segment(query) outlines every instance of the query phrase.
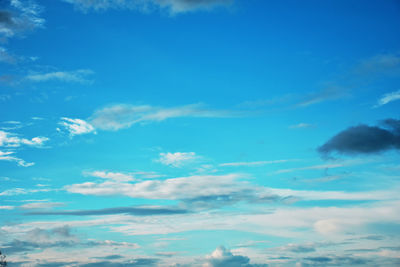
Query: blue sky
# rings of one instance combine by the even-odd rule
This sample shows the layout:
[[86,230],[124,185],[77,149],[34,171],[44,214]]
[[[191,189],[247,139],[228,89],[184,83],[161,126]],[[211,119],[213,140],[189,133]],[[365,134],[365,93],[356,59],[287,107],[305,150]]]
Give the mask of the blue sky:
[[400,264],[400,218],[399,175],[400,125],[399,114],[400,92],[400,5],[398,1],[351,1],[171,0],[0,0],[0,248],[12,266],[351,266],[392,266]]

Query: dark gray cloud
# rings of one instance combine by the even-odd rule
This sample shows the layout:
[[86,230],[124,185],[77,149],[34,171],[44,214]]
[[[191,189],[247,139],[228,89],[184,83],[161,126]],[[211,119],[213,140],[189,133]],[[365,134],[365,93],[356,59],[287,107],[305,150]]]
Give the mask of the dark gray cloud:
[[392,149],[400,149],[400,120],[392,119],[387,119],[381,122],[382,127],[376,126],[370,126],[362,124],[357,126],[351,127],[339,133],[326,142],[325,144],[318,148],[318,151],[323,154],[328,154],[333,152],[337,152],[343,154],[369,154],[376,153]]
[[5,24],[3,25],[11,26],[13,23],[12,19],[12,15],[11,12],[10,12],[6,10],[0,10],[0,24]]
[[176,208],[164,207],[166,208],[160,207],[116,207],[114,208],[109,208],[93,210],[78,210],[50,211],[34,212],[26,213],[26,215],[68,215],[81,216],[102,215],[125,214],[127,214],[138,216],[164,215],[184,214],[189,212],[188,210]]

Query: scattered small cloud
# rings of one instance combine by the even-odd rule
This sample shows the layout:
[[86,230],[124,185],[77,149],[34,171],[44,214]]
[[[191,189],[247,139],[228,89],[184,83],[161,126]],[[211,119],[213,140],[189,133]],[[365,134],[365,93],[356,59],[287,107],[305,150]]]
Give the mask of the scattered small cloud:
[[212,254],[206,257],[206,261],[204,265],[202,266],[207,267],[223,267],[227,266],[234,267],[259,267],[268,266],[265,264],[258,264],[254,265],[249,263],[250,259],[246,256],[237,255],[233,255],[231,251],[222,246],[220,246],[213,251]]
[[71,71],[60,71],[44,73],[30,74],[25,77],[28,80],[34,82],[58,81],[76,83],[81,83],[85,84],[94,82],[92,81],[94,80],[90,80],[87,78],[95,73],[91,70],[87,69],[79,69],[81,70]]
[[385,151],[392,149],[400,149],[400,120],[392,119],[388,119],[381,122],[381,123],[384,128],[377,126],[370,126],[362,124],[360,125],[351,127],[339,133],[326,142],[325,144],[318,148],[318,150],[321,154],[326,155],[335,152],[343,154],[372,154]]
[[389,93],[388,93],[384,95],[379,99],[377,104],[373,107],[376,107],[374,108],[382,106],[394,101],[399,100],[400,100],[400,90],[396,91],[393,92]]
[[15,134],[9,132],[1,131],[0,129],[0,148],[1,146],[8,147],[18,147],[22,145],[34,146],[38,147],[42,146],[45,142],[49,141],[49,138],[40,136],[32,138],[33,139],[20,138]]
[[400,71],[400,54],[389,53],[387,54],[379,54],[369,58],[363,60],[355,67],[354,72],[355,74],[364,76],[367,75],[369,76],[379,74],[383,74]]
[[173,153],[167,152],[169,153],[159,153],[160,157],[157,161],[165,165],[175,167],[181,167],[185,164],[194,160],[198,158],[194,152],[177,152]]
[[299,103],[298,102],[297,107],[305,107],[323,102],[330,100],[335,100],[342,97],[346,95],[346,90],[343,88],[335,85],[331,85],[319,91],[310,94],[306,97]]
[[35,209],[50,209],[56,207],[60,207],[65,205],[64,203],[56,202],[31,202],[33,203],[29,203],[19,206],[20,209],[28,210]]
[[92,133],[96,134],[96,131],[94,127],[89,123],[81,119],[74,119],[70,118],[62,117],[60,123],[59,121],[59,125],[61,125],[65,127],[65,128],[69,133],[71,137],[77,135]]

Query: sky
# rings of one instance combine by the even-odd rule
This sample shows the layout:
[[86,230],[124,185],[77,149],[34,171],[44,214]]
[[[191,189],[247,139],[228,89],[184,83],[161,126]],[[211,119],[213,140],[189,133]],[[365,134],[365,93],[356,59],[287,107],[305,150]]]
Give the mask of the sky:
[[400,266],[400,115],[400,2],[395,0],[303,0],[0,0],[0,248],[10,266],[76,267],[169,266],[237,267],[296,266]]

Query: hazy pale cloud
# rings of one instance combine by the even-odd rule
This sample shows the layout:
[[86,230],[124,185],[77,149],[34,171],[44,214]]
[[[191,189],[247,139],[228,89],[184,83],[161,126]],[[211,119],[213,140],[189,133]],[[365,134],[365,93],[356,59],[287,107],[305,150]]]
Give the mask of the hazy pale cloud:
[[196,104],[176,107],[167,108],[144,105],[136,105],[117,104],[100,109],[94,112],[94,114],[89,118],[89,122],[97,129],[106,130],[119,130],[124,128],[128,128],[135,124],[140,123],[158,122],[173,118],[186,117],[202,117],[206,118],[221,117],[231,117],[239,115],[233,112],[221,110],[215,110],[209,109],[200,104]]
[[62,125],[69,132],[71,136],[86,134],[91,133],[96,133],[95,128],[89,123],[81,119],[75,119],[63,117],[59,123],[59,125]]
[[394,101],[399,100],[400,100],[400,90],[396,91],[393,92],[389,93],[388,93],[384,95],[379,99],[377,104],[373,107],[379,107],[387,104]]
[[238,162],[222,163],[218,165],[222,167],[227,166],[259,166],[272,164],[283,163],[293,161],[295,160],[273,160],[271,161],[262,161],[244,162]]
[[288,127],[291,129],[296,129],[309,128],[313,126],[312,124],[306,123],[297,123],[299,124],[295,124]]
[[118,182],[124,182],[133,181],[134,179],[133,175],[116,172],[98,171],[94,171],[92,172],[85,172],[85,174],[90,176],[97,177],[101,178],[106,179],[112,180]]
[[193,152],[177,152],[173,153],[167,152],[169,153],[160,153],[160,157],[157,161],[165,165],[170,166],[177,167],[181,167],[186,163],[194,160],[199,157]]
[[67,82],[82,83],[92,83],[93,81],[87,78],[90,76],[94,74],[95,73],[91,70],[87,69],[79,69],[81,70],[71,71],[60,71],[44,73],[39,73],[27,75],[25,78],[30,81],[36,82],[57,81]]
[[100,11],[110,9],[128,9],[137,10],[145,12],[151,11],[155,9],[166,10],[170,13],[173,14],[189,12],[199,10],[209,10],[219,6],[226,7],[233,3],[235,0],[63,0],[66,2],[73,4],[78,8],[85,11],[90,10]]

